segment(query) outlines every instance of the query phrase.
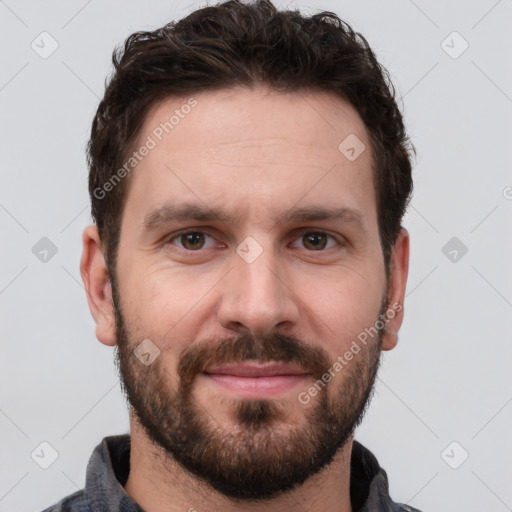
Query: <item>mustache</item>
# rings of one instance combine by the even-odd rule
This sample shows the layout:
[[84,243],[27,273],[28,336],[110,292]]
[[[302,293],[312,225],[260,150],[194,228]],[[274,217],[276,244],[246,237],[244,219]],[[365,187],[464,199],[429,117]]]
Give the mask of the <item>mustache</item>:
[[269,362],[294,363],[300,366],[304,371],[313,375],[316,380],[321,378],[324,373],[331,365],[331,361],[326,351],[319,347],[312,346],[294,337],[278,333],[273,333],[258,339],[249,334],[234,338],[229,338],[214,342],[200,342],[185,349],[179,358],[177,371],[184,392],[190,388],[196,375],[202,372],[211,365],[231,363],[239,363],[251,360],[262,362]]

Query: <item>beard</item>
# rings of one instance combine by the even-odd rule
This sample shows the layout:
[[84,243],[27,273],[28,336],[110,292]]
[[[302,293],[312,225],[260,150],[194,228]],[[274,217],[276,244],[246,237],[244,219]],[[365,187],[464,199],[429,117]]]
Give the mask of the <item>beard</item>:
[[[296,399],[274,399],[264,400],[227,398],[234,420],[230,426],[222,425],[195,399],[193,391],[196,378],[208,365],[248,361],[296,363],[318,382],[334,363],[324,350],[293,337],[276,332],[257,339],[249,335],[191,344],[180,354],[175,376],[166,368],[160,355],[150,366],[144,366],[132,352],[141,340],[129,334],[116,288],[112,282],[117,338],[116,364],[120,378],[122,390],[149,439],[188,472],[229,498],[243,500],[259,500],[272,498],[299,485],[328,466],[361,422],[371,398],[381,355],[382,330],[334,377],[320,389],[308,408]],[[303,416],[299,423],[285,420],[297,410]],[[385,313],[388,303],[383,300],[380,315]]]

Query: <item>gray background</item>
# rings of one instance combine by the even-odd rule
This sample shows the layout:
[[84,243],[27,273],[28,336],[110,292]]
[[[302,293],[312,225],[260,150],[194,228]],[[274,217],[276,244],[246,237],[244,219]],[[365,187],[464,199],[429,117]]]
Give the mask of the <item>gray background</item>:
[[[510,221],[512,210],[511,140],[512,78],[510,57],[512,1],[508,0],[429,2],[425,0],[351,1],[320,0],[316,2],[278,3],[312,10],[331,9],[364,34],[390,72],[402,98],[408,130],[418,150],[414,197],[404,223],[411,235],[412,247],[405,320],[398,347],[386,355],[373,403],[356,437],[374,452],[389,475],[392,497],[427,511],[512,511],[512,447],[511,324],[512,290]],[[91,452],[104,436],[128,432],[128,418],[113,364],[113,349],[97,342],[79,273],[82,229],[90,222],[84,147],[110,65],[112,49],[134,31],[154,29],[203,3],[155,1],[0,1],[0,59],[1,159],[0,220],[2,231],[0,298],[2,340],[0,426],[1,432],[0,511],[37,511],[84,486],[86,466]],[[45,60],[31,48],[32,41],[40,45],[43,30],[59,43],[58,49]],[[45,236],[57,247],[56,255],[41,253],[45,246],[34,246]],[[51,462],[51,449],[39,443],[47,441],[59,455],[47,470],[37,465]]]

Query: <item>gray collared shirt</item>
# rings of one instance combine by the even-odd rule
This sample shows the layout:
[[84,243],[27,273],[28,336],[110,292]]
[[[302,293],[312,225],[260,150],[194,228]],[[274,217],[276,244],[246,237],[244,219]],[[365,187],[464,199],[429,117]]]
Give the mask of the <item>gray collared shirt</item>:
[[[130,469],[130,434],[106,437],[94,450],[87,467],[85,488],[66,497],[56,504],[44,510],[43,512],[145,512],[127,493],[123,487],[127,481]],[[374,455],[360,443],[354,440],[351,462],[351,475],[350,490],[353,512],[421,512],[409,506],[393,502],[389,495],[387,474],[379,465]]]

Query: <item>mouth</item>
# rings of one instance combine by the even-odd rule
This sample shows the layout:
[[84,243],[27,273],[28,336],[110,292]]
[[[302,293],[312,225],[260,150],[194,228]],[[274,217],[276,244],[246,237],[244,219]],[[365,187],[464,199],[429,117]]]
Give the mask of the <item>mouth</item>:
[[222,389],[236,394],[244,398],[260,399],[274,397],[289,391],[303,383],[311,375],[297,365],[278,362],[268,362],[248,361],[241,363],[233,363],[209,367],[203,372],[203,376],[213,385]]

